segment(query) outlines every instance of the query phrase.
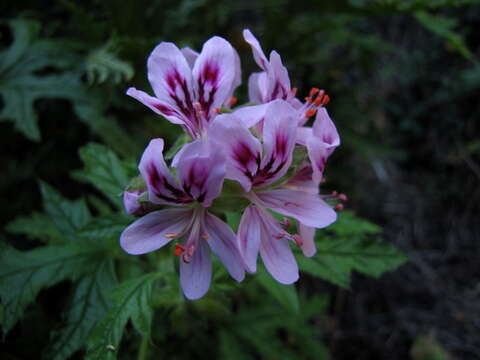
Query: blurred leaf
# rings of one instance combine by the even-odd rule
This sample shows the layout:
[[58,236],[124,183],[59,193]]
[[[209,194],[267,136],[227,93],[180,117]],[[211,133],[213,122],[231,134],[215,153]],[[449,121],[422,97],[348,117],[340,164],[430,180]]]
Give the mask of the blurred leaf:
[[98,83],[102,83],[106,81],[110,81],[116,84],[129,80],[134,76],[134,71],[132,67],[129,63],[118,58],[111,49],[111,44],[106,45],[93,51],[86,57],[85,64],[87,76],[87,80],[89,84]]
[[65,239],[70,241],[76,237],[78,231],[86,225],[90,221],[91,216],[84,199],[71,201],[62,197],[58,192],[49,185],[41,181],[40,185],[45,211],[52,221],[63,235]]
[[377,234],[381,232],[382,228],[377,225],[372,223],[365,219],[358,217],[351,211],[346,210],[339,213],[338,216],[337,221],[331,225],[325,230],[333,232],[337,235],[342,236],[364,235],[367,234]]
[[430,336],[418,336],[415,341],[412,347],[410,352],[413,360],[448,360],[451,358],[449,355],[436,340],[434,337],[429,335]]
[[165,155],[165,159],[168,160],[172,159],[176,154],[183,146],[184,145],[190,141],[191,141],[191,137],[186,134],[182,134],[177,137],[177,138],[174,143],[166,153]]
[[394,247],[387,243],[375,239],[346,237],[347,238],[321,238],[317,242],[317,253],[313,258],[298,257],[301,270],[315,276],[323,278],[345,288],[349,285],[350,273],[354,270],[370,276],[378,277],[385,272],[393,270],[405,262],[408,259]]
[[135,328],[144,335],[148,335],[150,331],[151,323],[153,312],[151,304],[151,298],[154,281],[158,279],[163,274],[159,273],[151,273],[132,280],[127,281],[119,285],[111,291],[112,306],[106,315],[97,325],[91,334],[87,343],[88,352],[86,358],[90,360],[97,359],[115,359],[118,346],[122,337],[123,331],[128,320],[131,319]]
[[61,240],[63,235],[59,232],[51,218],[41,213],[35,212],[28,216],[15,218],[14,220],[7,224],[5,229],[9,232],[15,234],[25,234],[29,239],[41,240],[47,242],[50,240]]
[[453,30],[457,25],[457,20],[440,15],[434,15],[424,11],[417,11],[415,14],[415,18],[426,28],[433,33],[446,40],[451,47],[467,59],[473,59],[473,55],[468,48],[462,35],[461,35]]
[[92,261],[90,264],[90,273],[81,278],[76,286],[71,300],[66,312],[63,316],[66,324],[61,328],[56,330],[52,335],[52,342],[44,354],[44,359],[60,360],[69,358],[74,352],[85,346],[85,342],[99,319],[101,319],[108,310],[110,303],[106,296],[107,292],[117,283],[112,260],[107,258],[98,258],[96,262]]
[[49,287],[64,280],[77,278],[90,269],[90,265],[93,258],[103,252],[101,248],[84,245],[80,246],[67,245],[63,246],[47,246],[24,252],[20,252],[12,248],[3,248],[0,254],[0,297],[4,308],[3,327],[6,334],[22,316],[27,305],[34,301],[39,291],[44,288]]
[[129,181],[126,168],[115,153],[105,146],[100,144],[91,143],[80,149],[80,157],[84,164],[84,169],[74,172],[73,176],[80,181],[87,182],[93,185],[109,199],[119,208],[122,208],[122,194]]
[[14,122],[16,128],[32,141],[40,141],[40,132],[37,125],[38,119],[33,107],[35,99],[44,98],[74,98],[82,96],[82,89],[80,85],[78,76],[72,73],[61,72],[57,73],[50,72],[40,75],[43,70],[50,69],[63,70],[71,63],[71,55],[59,49],[65,49],[64,44],[45,40],[37,40],[39,26],[36,22],[25,20],[14,20],[9,22],[13,35],[13,44],[0,54],[0,94],[3,98],[4,106],[0,113],[0,120],[9,120]]
[[294,313],[299,313],[299,301],[296,289],[294,285],[284,285],[279,283],[275,280],[264,270],[259,272],[256,276],[256,280],[258,280],[261,285],[286,309]]

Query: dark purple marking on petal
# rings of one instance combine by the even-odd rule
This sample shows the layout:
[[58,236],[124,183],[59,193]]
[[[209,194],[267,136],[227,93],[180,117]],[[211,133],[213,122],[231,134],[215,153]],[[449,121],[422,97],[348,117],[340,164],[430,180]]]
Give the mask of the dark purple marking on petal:
[[271,94],[270,101],[277,99],[282,99],[286,100],[288,96],[288,92],[286,90],[278,80],[276,80],[274,87]]
[[[167,179],[158,172],[153,162],[148,168],[148,172],[149,182],[153,188],[152,190],[155,196],[166,201],[177,203],[187,203],[191,201],[185,193],[178,189],[173,185],[169,183]],[[164,190],[168,190],[171,194],[166,194]]]
[[[210,114],[211,107],[214,100],[214,96],[218,89],[219,75],[220,72],[218,64],[210,61],[206,61],[199,75],[198,82],[198,90],[199,102],[203,110],[207,116]],[[205,88],[207,84],[210,85],[210,89],[206,95]]]
[[258,165],[260,161],[260,158],[258,154],[256,155],[252,152],[250,148],[247,144],[240,142],[239,141],[233,151],[233,156],[235,160],[239,163],[246,169],[248,165],[251,161],[255,161]]
[[[179,109],[184,115],[185,117],[191,121],[196,125],[198,125],[198,120],[196,112],[193,105],[192,95],[188,88],[186,79],[180,74],[176,68],[172,68],[167,75],[166,79],[169,89],[170,87],[169,96],[172,98]],[[179,88],[183,94],[184,99],[180,99],[177,95],[177,88]]]

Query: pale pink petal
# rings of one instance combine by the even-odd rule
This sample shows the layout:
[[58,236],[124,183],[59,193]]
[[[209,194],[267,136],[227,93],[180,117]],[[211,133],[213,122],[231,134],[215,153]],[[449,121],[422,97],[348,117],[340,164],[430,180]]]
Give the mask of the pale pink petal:
[[293,217],[305,225],[320,228],[326,227],[335,221],[337,217],[336,211],[317,195],[301,191],[282,189],[277,189],[256,193],[259,199],[263,202],[265,206],[283,215]]
[[192,115],[193,110],[193,96],[192,73],[185,57],[179,49],[172,43],[166,42],[162,42],[153,50],[147,61],[148,77],[157,98],[175,108],[189,119]]
[[120,239],[120,245],[129,254],[137,255],[147,253],[161,248],[172,240],[172,236],[165,236],[169,234],[180,234],[189,223],[191,219],[193,211],[190,209],[167,209],[152,212],[140,218],[126,228],[122,233]]
[[184,124],[183,119],[184,115],[178,111],[176,107],[172,107],[172,106],[153,97],[142,91],[138,90],[134,88],[129,88],[127,91],[127,95],[131,96],[148,107],[156,113],[164,117],[171,122],[177,124]]
[[240,221],[238,232],[238,237],[240,252],[243,258],[247,271],[251,273],[256,272],[256,265],[261,239],[262,230],[261,229],[262,225],[258,208],[254,204],[245,209]]
[[211,249],[219,258],[234,279],[239,282],[243,280],[245,271],[242,257],[239,250],[235,233],[231,229],[228,225],[215,216],[207,212],[204,219],[204,228],[206,239]]
[[252,180],[257,171],[261,156],[261,146],[259,142],[248,130],[239,118],[234,114],[222,114],[215,118],[210,128],[209,133],[212,139],[217,142],[222,149],[227,160],[227,178],[238,181],[247,192],[251,188]]
[[269,103],[265,115],[263,127],[263,146],[264,152],[259,171],[254,182],[254,186],[264,186],[272,183],[284,175],[291,164],[294,146],[295,146],[297,125],[296,122],[296,111],[286,101],[280,100],[276,100]]
[[325,143],[315,136],[312,136],[307,139],[307,150],[308,154],[313,170],[313,179],[317,184],[321,181],[326,164],[327,159],[329,155],[328,152],[328,147]]
[[269,63],[258,41],[255,37],[251,32],[250,30],[246,29],[243,32],[243,36],[246,42],[251,46],[254,58],[256,62],[263,70],[267,70],[269,66]]
[[319,193],[319,184],[312,179],[313,171],[311,164],[303,164],[292,176],[287,182],[280,187],[286,189],[302,191],[316,195]]
[[202,109],[208,117],[213,117],[215,113],[215,109],[220,108],[231,96],[233,85],[236,80],[236,64],[235,51],[229,43],[225,39],[215,36],[210,39],[204,44],[201,52],[195,63],[193,70],[193,76],[196,89],[197,100],[200,104]]
[[277,234],[281,233],[282,229],[278,225],[277,221],[269,214],[259,210],[263,225],[261,228],[261,237],[260,254],[266,268],[274,279],[283,284],[291,284],[298,280],[299,276],[298,270],[298,266],[289,245],[288,241],[284,238],[278,238]]
[[123,204],[126,212],[129,214],[139,215],[143,211],[143,207],[142,206],[138,201],[139,197],[144,194],[144,191],[138,190],[133,190],[131,191],[125,191],[123,194]]
[[198,241],[192,256],[190,258],[188,263],[182,260],[180,262],[180,281],[183,292],[188,299],[193,300],[200,298],[205,295],[209,288],[211,280],[211,263],[210,252],[207,243],[204,241]]
[[178,176],[184,191],[188,196],[196,200],[206,207],[210,206],[213,200],[220,194],[225,176],[226,170],[225,158],[222,152],[218,147],[207,140],[197,140],[187,144],[181,149],[181,155],[176,159],[175,164],[178,170]]
[[260,105],[245,106],[237,109],[232,113],[237,117],[238,117],[243,124],[248,128],[252,127],[264,119],[269,104],[258,104]]
[[336,128],[327,111],[323,106],[317,110],[316,118],[312,128],[313,130],[313,135],[321,141],[326,144],[328,156],[330,156],[333,151],[336,147],[340,145],[340,138]]
[[188,47],[185,47],[181,49],[181,51],[188,63],[191,69],[193,69],[194,65],[196,60],[199,55],[199,53]]
[[231,90],[224,105],[229,108],[230,107],[229,100],[232,98],[235,91],[241,84],[242,82],[242,78],[241,65],[240,58],[236,50],[234,49],[233,48],[234,56],[234,77]]
[[257,72],[250,75],[248,83],[248,87],[249,101],[255,103],[260,104],[265,103],[266,95],[268,88],[266,72]]
[[298,225],[299,234],[302,240],[302,245],[300,246],[302,250],[304,255],[308,257],[312,257],[316,252],[316,247],[314,239],[315,237],[315,228],[304,225],[300,222]]
[[152,203],[179,205],[191,202],[191,200],[178,186],[171,175],[163,157],[164,142],[162,138],[151,140],[143,154],[139,166],[140,172],[147,186],[149,194],[149,199]]
[[268,73],[268,79],[269,83],[267,99],[272,100],[279,99],[288,100],[292,97],[290,81],[287,69],[283,65],[280,56],[276,51],[272,51],[270,55],[270,69]]
[[311,127],[306,127],[300,126],[297,128],[296,139],[296,143],[305,146],[307,146],[307,142],[309,138],[313,135],[313,131]]

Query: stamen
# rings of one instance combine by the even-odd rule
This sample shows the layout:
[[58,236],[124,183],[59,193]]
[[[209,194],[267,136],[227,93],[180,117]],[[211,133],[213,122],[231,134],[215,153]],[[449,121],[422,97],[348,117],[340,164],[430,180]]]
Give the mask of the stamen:
[[178,256],[182,255],[185,251],[185,247],[183,247],[183,246],[179,244],[175,244],[175,248],[174,253],[175,256]]
[[300,235],[296,234],[292,236],[293,241],[295,242],[297,246],[301,247],[303,244],[303,240]]
[[221,112],[221,109],[219,108],[214,108],[213,111],[213,113],[218,114],[222,113]]
[[292,225],[290,220],[287,218],[283,218],[280,222],[280,223],[283,227],[287,229]]
[[337,197],[338,196],[338,192],[336,191],[332,191],[331,196],[333,197]]
[[192,256],[193,254],[195,249],[194,245],[191,245],[187,250],[187,252],[188,256]]
[[338,211],[342,211],[344,209],[344,205],[342,204],[338,204],[334,206],[334,210]]
[[235,97],[232,97],[229,101],[229,105],[232,106],[234,106],[238,101],[239,100]]
[[182,259],[184,262],[185,263],[187,264],[190,263],[190,256],[186,255],[188,254],[183,254]]
[[292,95],[295,96],[298,90],[298,88],[292,88],[291,91]]
[[304,98],[306,102],[311,102],[312,101],[312,97],[306,97]]
[[202,234],[199,236],[203,239],[208,239],[209,237],[210,236],[206,233]]
[[320,92],[320,89],[316,88],[312,88],[310,91],[309,95],[313,97],[315,95]]
[[167,233],[163,235],[165,236],[163,237],[165,237],[169,239],[175,239],[180,237],[180,235],[175,233]]
[[348,201],[348,198],[346,194],[341,193],[341,194],[338,195],[338,199],[342,201]]
[[286,202],[285,201],[284,206],[288,207],[289,206],[293,206],[297,207],[300,206],[296,203],[292,202]]
[[305,113],[305,117],[307,118],[311,117],[315,115],[317,110],[315,109],[310,109]]
[[281,239],[285,237],[285,234],[281,233],[277,233],[279,234],[272,235],[277,239]]

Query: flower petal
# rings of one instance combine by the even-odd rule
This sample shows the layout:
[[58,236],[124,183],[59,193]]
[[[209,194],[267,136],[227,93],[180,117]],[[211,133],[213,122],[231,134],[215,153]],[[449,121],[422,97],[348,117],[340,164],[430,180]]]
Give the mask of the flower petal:
[[168,169],[163,157],[163,153],[164,143],[163,139],[159,138],[150,141],[142,156],[139,166],[140,172],[147,186],[149,194],[149,200],[154,203],[163,204],[169,204],[176,205],[188,203],[192,201],[176,184]]
[[213,200],[220,194],[225,176],[226,172],[226,168],[225,159],[223,154],[216,145],[207,140],[197,140],[187,144],[180,150],[180,156],[175,159],[175,165],[178,170],[178,176],[181,182],[184,192],[190,197],[196,200],[206,207],[210,206]]
[[180,281],[183,292],[188,299],[193,300],[200,298],[205,295],[209,288],[211,280],[211,263],[210,252],[207,243],[204,241],[197,241],[197,248],[196,248],[188,263],[182,260],[180,262]]
[[262,104],[266,102],[266,94],[268,90],[268,85],[266,72],[257,72],[251,74],[249,78],[248,85],[248,90],[249,98],[250,102],[253,102],[258,104]]
[[246,191],[250,190],[253,178],[257,171],[261,156],[261,146],[259,142],[249,131],[239,118],[234,114],[222,114],[215,118],[210,128],[209,132],[212,139],[222,148],[227,160],[227,178],[238,181]]
[[319,184],[322,178],[328,156],[328,145],[327,145],[314,136],[312,136],[307,139],[307,150],[310,161],[313,169],[313,173],[312,177],[315,183]]
[[268,73],[268,93],[267,98],[270,102],[272,100],[279,99],[288,100],[293,97],[291,90],[291,86],[288,71],[282,63],[280,56],[276,51],[272,51],[270,55],[270,69]]
[[195,61],[199,55],[199,53],[188,47],[185,47],[181,49],[181,51],[188,63],[191,69],[193,69]]
[[196,89],[197,100],[200,104],[202,109],[209,119],[215,115],[215,109],[220,108],[231,96],[234,82],[238,81],[236,64],[235,51],[229,43],[225,39],[215,36],[210,39],[204,44],[201,52],[195,63],[193,70],[193,76]]
[[261,239],[260,254],[264,264],[269,273],[274,277],[274,279],[283,284],[291,284],[298,280],[299,276],[298,271],[298,266],[289,245],[288,240],[282,238],[278,238],[274,235],[281,233],[282,231],[277,222],[271,215],[263,211],[259,211],[263,225],[261,228]]
[[258,208],[252,204],[245,209],[240,221],[238,232],[239,249],[244,261],[247,271],[251,273],[256,272],[256,264],[261,240],[261,222]]
[[322,141],[327,147],[329,157],[333,151],[336,147],[340,145],[340,138],[336,128],[327,111],[323,106],[317,110],[316,118],[312,128],[313,130],[313,135]]
[[179,49],[172,43],[166,42],[162,42],[153,50],[147,61],[148,77],[157,98],[161,101],[168,104],[182,114],[189,120],[194,116],[192,76],[191,70],[185,57]]
[[263,130],[263,144],[264,154],[260,166],[260,170],[254,180],[254,186],[264,186],[270,184],[285,174],[291,164],[294,146],[295,146],[297,125],[296,122],[296,112],[286,101],[280,100],[276,100],[269,103],[265,114]]
[[259,104],[261,105],[245,106],[235,110],[233,114],[238,117],[245,126],[245,127],[250,128],[254,126],[264,119],[267,110],[270,104]]
[[302,164],[298,171],[289,179],[287,183],[280,186],[285,189],[296,190],[309,193],[316,195],[319,193],[319,184],[312,179],[313,172],[312,165],[308,164]]
[[265,206],[283,215],[293,217],[305,225],[320,228],[326,227],[335,221],[337,217],[336,212],[324,201],[317,195],[301,191],[285,189],[279,189],[255,193]]
[[251,46],[254,58],[256,62],[263,70],[267,70],[269,67],[269,63],[258,41],[248,28],[243,31],[243,36],[246,42]]
[[123,196],[123,203],[125,210],[128,214],[140,215],[142,213],[143,209],[142,205],[138,202],[138,198],[139,199],[142,194],[143,196],[144,191],[140,190],[132,190],[130,191],[124,191]]
[[299,234],[302,240],[302,245],[300,246],[302,250],[304,255],[307,257],[312,257],[316,252],[316,247],[314,239],[315,237],[315,228],[304,225],[300,222],[298,225]]
[[244,279],[244,273],[245,273],[243,260],[238,247],[236,235],[228,225],[215,216],[207,212],[204,219],[204,228],[207,239],[206,239],[212,251],[218,256],[233,278],[239,282]]
[[152,212],[140,218],[126,228],[122,233],[120,239],[120,245],[127,253],[135,255],[147,253],[159,249],[171,241],[173,237],[166,237],[167,234],[180,234],[189,223],[192,216],[192,209],[167,209]]
[[163,116],[169,121],[176,124],[184,124],[183,117],[184,117],[182,113],[178,112],[177,108],[173,107],[172,106],[153,97],[142,91],[138,90],[134,88],[129,88],[127,91],[127,95],[131,96],[148,107],[156,113]]

